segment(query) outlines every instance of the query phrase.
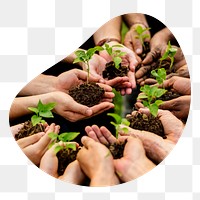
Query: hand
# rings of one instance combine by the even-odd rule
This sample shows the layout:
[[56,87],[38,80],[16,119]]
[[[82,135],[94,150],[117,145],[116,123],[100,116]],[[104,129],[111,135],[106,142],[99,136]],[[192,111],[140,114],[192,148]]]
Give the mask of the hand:
[[[141,26],[143,28],[147,28],[142,24],[134,24],[126,34],[124,40],[124,45],[133,51],[138,55],[142,54],[143,50],[143,44],[142,44],[140,39],[136,37],[139,35],[137,34],[136,29],[137,26]],[[144,42],[150,42],[150,37],[151,35],[149,30],[147,30],[142,34],[146,34],[150,36],[149,37],[144,39]]]
[[118,139],[121,141],[121,142],[125,140],[126,138],[127,142],[124,149],[123,156],[122,158],[114,160],[114,164],[116,172],[120,175],[119,177],[121,181],[126,182],[133,180],[146,173],[155,167],[156,165],[146,157],[144,148],[142,143],[138,138],[132,137],[122,137]]
[[159,108],[164,110],[168,110],[174,114],[177,118],[186,120],[188,116],[190,107],[191,96],[189,95],[185,95],[168,101],[164,101],[159,107]]
[[78,153],[77,156],[77,160],[79,161],[81,168],[84,172],[91,180],[90,186],[108,186],[118,184],[119,182],[115,174],[114,169],[113,158],[109,150],[103,145],[86,136],[83,136],[81,141],[84,146],[82,148]]
[[61,142],[54,144],[44,155],[41,160],[40,165],[40,169],[52,176],[66,182],[69,182],[75,184],[81,184],[85,178],[85,176],[83,172],[81,170],[78,161],[76,160],[68,165],[63,174],[64,175],[58,176],[57,170],[58,172],[58,159],[56,155],[55,149],[57,146],[61,146],[65,147],[65,143]]
[[[117,45],[121,45],[123,47],[116,47],[112,48],[115,50],[119,50],[126,53],[127,54],[122,57],[122,65],[127,66],[129,66],[129,70],[130,69],[128,73],[129,81],[131,83],[131,87],[134,88],[136,87],[135,78],[135,68],[141,60],[135,53],[123,45],[113,41],[108,43],[109,46]],[[100,55],[101,56],[108,62],[112,61],[112,59],[110,55],[104,50],[99,53]]]
[[[46,151],[51,141],[50,137],[47,135],[52,132],[53,132],[56,134],[58,134],[60,128],[57,124],[56,126],[54,123],[52,124],[46,128],[45,132],[41,132],[24,138],[17,140],[17,143],[22,150],[29,159],[36,165],[38,165],[39,164],[42,157]],[[11,127],[11,131],[15,134],[16,128],[17,126],[13,127]]]
[[114,104],[111,103],[107,101],[99,103],[99,104],[92,107],[88,107],[84,105],[77,103],[72,97],[67,94],[63,92],[52,92],[52,93],[47,94],[52,96],[53,102],[55,102],[57,103],[53,111],[58,114],[70,121],[73,122],[97,115],[101,113],[114,107]]
[[[76,69],[74,69],[67,71],[61,74],[57,77],[51,80],[55,82],[53,83],[54,87],[54,91],[58,91],[67,92],[74,87],[75,87],[85,82],[86,82],[87,78],[87,72],[86,72],[82,70]],[[99,80],[99,78],[97,78],[91,75],[90,77],[89,75],[89,81],[92,82],[98,82]]]
[[[171,111],[165,110],[158,110],[158,114],[157,116],[161,121],[161,122],[164,128],[164,132],[167,138],[168,139],[163,139],[163,138],[153,133],[146,131],[142,131],[133,129],[129,127],[125,128],[128,128],[128,135],[132,135],[141,139],[147,155],[150,159],[158,163],[162,161],[170,152],[178,141],[182,133],[184,126],[185,125],[170,112]],[[139,110],[139,112],[144,113],[148,115],[150,110],[143,108]],[[127,136],[127,133],[125,133],[121,130],[118,134],[123,135]],[[132,114],[134,115],[136,112],[135,110]],[[124,126],[122,125],[121,127],[126,127]]]
[[107,145],[112,144],[117,142],[117,140],[106,127],[103,126],[99,128],[97,125],[92,125],[94,126],[86,126],[85,130],[88,136],[94,140],[94,141],[99,142],[107,146]]

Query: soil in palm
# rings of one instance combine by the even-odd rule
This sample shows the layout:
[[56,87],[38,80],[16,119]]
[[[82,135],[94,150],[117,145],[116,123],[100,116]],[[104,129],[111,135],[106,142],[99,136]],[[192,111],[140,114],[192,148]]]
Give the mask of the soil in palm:
[[139,55],[142,60],[144,60],[144,59],[146,56],[150,51],[150,46],[149,42],[144,42],[143,49],[143,50],[142,54]]
[[128,115],[127,120],[130,121],[130,127],[134,129],[147,131],[150,132],[154,133],[159,136],[160,136],[164,139],[166,139],[163,126],[160,120],[152,115],[146,116],[148,115],[144,114],[138,112],[134,115],[129,116]]
[[105,93],[104,89],[99,86],[98,84],[94,83],[84,83],[74,88],[69,91],[69,95],[77,102],[83,105],[85,105],[89,107],[91,107],[100,103],[103,98],[104,93]]
[[25,122],[23,126],[19,131],[18,134],[15,135],[15,140],[18,140],[22,138],[27,137],[40,132],[43,132],[45,128],[44,127],[42,124],[37,124],[34,126],[33,126],[31,121],[29,120]]
[[107,62],[105,70],[103,72],[103,78],[107,78],[109,80],[113,79],[117,77],[120,77],[127,76],[129,69],[127,66],[122,66],[121,63],[119,67],[118,70],[115,66],[114,62],[112,61],[108,63]]
[[71,149],[63,149],[57,153],[58,163],[58,171],[57,171],[59,176],[63,175],[64,172],[67,166],[72,162],[76,160],[77,152],[78,154],[79,149],[75,150],[75,151]]
[[123,155],[123,154],[125,146],[127,142],[127,140],[124,141],[124,142],[109,144],[111,145],[107,146],[109,149],[114,159],[119,159],[124,156]]
[[159,98],[158,99],[163,101],[167,101],[180,97],[181,95],[175,91],[170,90],[168,91],[163,95]]

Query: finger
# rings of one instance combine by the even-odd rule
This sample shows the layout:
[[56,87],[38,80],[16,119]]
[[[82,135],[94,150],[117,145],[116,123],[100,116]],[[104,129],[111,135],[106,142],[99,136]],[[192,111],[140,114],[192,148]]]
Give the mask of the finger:
[[81,139],[81,141],[85,148],[87,148],[87,149],[91,147],[95,147],[96,142],[91,138],[86,136],[83,136]]
[[113,99],[115,95],[113,92],[105,92],[103,96],[105,97],[103,98],[112,99]]
[[103,136],[105,137],[109,144],[112,144],[116,142],[117,140],[112,134],[106,127],[102,126],[101,128],[100,126],[100,130]]
[[20,124],[12,126],[11,127],[11,131],[14,137],[17,133],[18,135],[18,133],[23,126],[25,124]]
[[92,128],[95,133],[97,137],[100,142],[101,143],[105,145],[108,145],[109,143],[104,136],[105,135],[102,135],[101,131],[97,125],[93,125]]
[[138,55],[142,53],[143,50],[142,45],[140,40],[136,38],[137,34],[135,31],[134,31],[132,35],[132,40],[134,51],[134,53],[135,51],[137,55],[138,53]]
[[[87,76],[89,76],[86,74],[88,73],[82,70],[77,69],[73,69],[74,71],[74,72],[78,78],[84,81],[87,80]],[[90,76],[89,77],[89,81],[92,82],[98,82],[99,79],[95,77],[92,75]]]
[[164,101],[159,107],[160,109],[167,110],[173,110],[174,108],[174,100],[170,100],[168,101]]
[[44,132],[40,132],[40,133],[35,134],[21,139],[17,140],[17,143],[22,149],[30,145],[34,144],[40,140],[45,134]]
[[151,50],[146,56],[142,62],[144,65],[150,64],[151,63],[158,58],[158,54],[153,50]]
[[98,138],[97,138],[96,134],[93,130],[92,127],[88,126],[85,128],[85,130],[88,136],[97,142],[99,142]]
[[157,81],[156,80],[152,78],[147,78],[149,79],[145,79],[144,84],[152,85],[157,83]]
[[131,84],[132,89],[133,88],[136,88],[135,73],[134,72],[129,71],[128,74],[129,80]]
[[100,83],[96,83],[107,92],[112,92],[112,87],[108,85]]
[[151,69],[151,65],[141,65],[141,67],[137,70],[135,75],[136,79],[140,79],[141,78]]
[[101,103],[92,107],[91,107],[93,114],[94,115],[98,113],[98,114],[103,112],[109,109],[114,108],[114,104],[107,102],[101,102]]
[[132,92],[132,88],[126,88],[125,90],[125,94],[128,95],[130,95]]

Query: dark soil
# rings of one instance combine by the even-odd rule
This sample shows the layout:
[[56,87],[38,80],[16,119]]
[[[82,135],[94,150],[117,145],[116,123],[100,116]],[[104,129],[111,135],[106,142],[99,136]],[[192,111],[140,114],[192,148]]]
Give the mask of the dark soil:
[[124,156],[123,155],[123,154],[125,146],[127,142],[127,140],[124,141],[126,142],[120,143],[115,143],[108,146],[109,149],[114,159],[118,159]]
[[83,105],[85,105],[89,107],[91,107],[98,104],[103,98],[104,93],[105,93],[104,89],[99,86],[98,84],[94,83],[88,83],[90,84],[85,83],[76,87],[69,91],[69,95],[77,102]]
[[118,68],[115,68],[114,62],[112,61],[108,63],[107,62],[105,70],[103,72],[103,78],[107,78],[109,80],[113,79],[117,77],[120,77],[127,76],[129,69],[127,66],[123,66],[119,65],[121,66],[117,69]]
[[22,138],[27,137],[40,132],[43,132],[45,128],[44,127],[42,124],[38,124],[34,126],[32,124],[30,120],[29,120],[25,122],[23,127],[19,130],[18,134],[15,135],[15,139],[18,140]]
[[180,94],[174,91],[167,91],[166,93],[159,98],[158,99],[163,101],[167,101],[177,98],[181,96]]
[[77,152],[78,154],[79,149],[78,149],[75,151],[71,149],[64,149],[62,150],[57,153],[58,163],[58,171],[57,171],[59,176],[63,175],[64,172],[67,166],[72,162],[76,160]]
[[134,129],[147,131],[150,132],[154,133],[159,136],[160,136],[164,139],[166,139],[166,137],[164,133],[164,129],[162,124],[160,120],[158,118],[151,115],[148,116],[144,114],[137,112],[136,115],[127,117],[127,120],[130,121],[130,127]]
[[143,51],[141,55],[139,55],[142,60],[144,60],[145,56],[146,58],[147,53],[151,52],[150,51],[150,46],[149,42],[144,42]]

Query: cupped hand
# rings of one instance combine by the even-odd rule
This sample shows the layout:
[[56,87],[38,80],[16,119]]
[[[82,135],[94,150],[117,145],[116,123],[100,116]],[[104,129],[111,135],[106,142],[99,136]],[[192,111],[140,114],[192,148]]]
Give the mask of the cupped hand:
[[[88,107],[84,105],[77,103],[72,97],[67,94],[63,92],[53,92],[48,94],[52,96],[53,101],[57,103],[53,111],[68,120],[72,122],[73,122],[91,117],[99,114],[114,107],[114,104],[111,103],[107,101],[103,102],[101,102],[98,104],[92,107]],[[110,93],[107,94],[110,95]]]
[[51,138],[47,135],[52,132],[58,135],[60,127],[59,126],[52,123],[51,125],[46,128],[45,132],[41,132],[24,138],[17,140],[17,143],[22,150],[25,154],[35,165],[39,165],[41,159],[45,152],[46,152],[51,141]]
[[[144,30],[145,29],[147,28],[142,24],[137,24],[139,23],[135,24],[134,24],[126,34],[124,40],[124,45],[133,51],[138,55],[142,54],[143,50],[143,44],[141,40],[137,37],[138,35],[138,33],[136,31],[137,26],[141,26]],[[151,36],[150,38],[151,35],[149,30],[147,30],[143,32],[143,34],[148,35],[150,36],[148,37],[146,37],[143,42],[150,42]]]
[[109,150],[103,145],[98,142],[95,142],[93,139],[86,136],[83,136],[81,141],[82,141],[83,146],[81,150],[79,151],[77,155],[77,159],[80,164],[81,168],[88,177],[90,178],[91,182],[90,181],[90,186],[106,186],[118,184],[119,182],[115,174],[114,169],[113,158]]

